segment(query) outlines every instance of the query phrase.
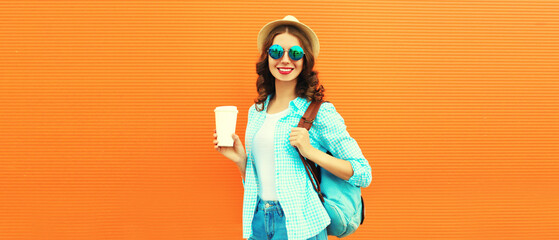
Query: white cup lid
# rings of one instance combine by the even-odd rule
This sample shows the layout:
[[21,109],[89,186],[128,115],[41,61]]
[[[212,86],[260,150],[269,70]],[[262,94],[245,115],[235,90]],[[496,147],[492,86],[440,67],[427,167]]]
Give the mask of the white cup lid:
[[238,113],[237,107],[235,106],[220,106],[215,108],[214,112],[221,111],[225,111],[234,112]]

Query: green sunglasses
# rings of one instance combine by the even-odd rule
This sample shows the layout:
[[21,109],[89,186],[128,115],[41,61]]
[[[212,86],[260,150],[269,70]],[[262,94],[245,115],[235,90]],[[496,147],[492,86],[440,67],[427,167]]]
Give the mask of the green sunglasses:
[[[285,51],[284,50],[280,45],[276,44],[274,45],[273,45],[268,49],[268,53],[271,58],[275,59],[279,59],[283,56]],[[289,49],[289,50],[288,54],[291,59],[295,61],[297,61],[303,58],[304,54],[304,50],[299,46],[294,46]]]

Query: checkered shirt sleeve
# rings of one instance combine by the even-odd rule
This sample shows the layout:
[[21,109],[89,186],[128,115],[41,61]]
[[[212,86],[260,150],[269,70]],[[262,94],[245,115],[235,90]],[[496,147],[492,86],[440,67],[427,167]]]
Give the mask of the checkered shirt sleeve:
[[321,145],[327,149],[334,157],[345,160],[350,162],[354,172],[353,176],[347,181],[352,185],[360,187],[368,187],[372,179],[371,168],[367,160],[364,156],[357,142],[348,133],[344,120],[336,110],[333,104],[329,102],[324,102],[320,108],[315,121],[313,124],[313,128],[317,128],[317,131],[320,138]]

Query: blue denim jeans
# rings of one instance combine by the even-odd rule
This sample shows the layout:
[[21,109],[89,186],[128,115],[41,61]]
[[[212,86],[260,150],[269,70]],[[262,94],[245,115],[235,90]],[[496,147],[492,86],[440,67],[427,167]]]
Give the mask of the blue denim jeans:
[[[279,201],[267,201],[263,200],[258,197],[255,213],[252,223],[252,234],[248,240],[288,240],[287,234],[285,215]],[[325,229],[317,235],[308,239],[309,240],[327,240],[327,233]]]

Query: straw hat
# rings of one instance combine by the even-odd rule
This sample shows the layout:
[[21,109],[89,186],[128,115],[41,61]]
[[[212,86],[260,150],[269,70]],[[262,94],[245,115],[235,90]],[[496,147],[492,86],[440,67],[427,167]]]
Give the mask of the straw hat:
[[283,25],[291,25],[296,27],[302,31],[306,35],[310,42],[313,54],[315,58],[318,56],[320,48],[319,42],[318,38],[312,29],[306,25],[298,21],[294,16],[288,15],[282,19],[269,22],[261,29],[258,35],[257,42],[258,51],[262,54],[263,49],[263,45],[266,38],[273,29],[278,26]]

